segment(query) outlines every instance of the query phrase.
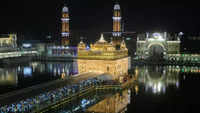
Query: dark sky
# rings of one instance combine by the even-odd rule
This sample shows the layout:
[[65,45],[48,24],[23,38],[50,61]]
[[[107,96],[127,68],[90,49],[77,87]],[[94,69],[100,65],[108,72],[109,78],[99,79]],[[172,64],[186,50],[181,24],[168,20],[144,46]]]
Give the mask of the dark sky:
[[[165,2],[162,0],[162,2],[150,0],[139,0],[140,2],[133,0],[121,0],[120,3],[122,10],[123,19],[125,24],[125,31],[168,31],[172,32],[177,31],[199,31],[200,27],[200,10],[199,3],[192,2],[191,0],[188,0],[188,2],[177,1],[169,2]],[[49,33],[54,34],[58,34],[60,30],[60,21],[61,9],[63,5],[63,0],[1,0],[0,3],[1,4],[0,9],[0,33],[17,32],[26,35],[24,36],[33,35],[37,39],[38,37],[43,36]],[[81,36],[92,38],[97,38],[100,32],[108,32],[112,31],[112,20],[113,0],[66,0],[69,7],[71,19],[70,24],[71,30],[75,38],[79,38]]]

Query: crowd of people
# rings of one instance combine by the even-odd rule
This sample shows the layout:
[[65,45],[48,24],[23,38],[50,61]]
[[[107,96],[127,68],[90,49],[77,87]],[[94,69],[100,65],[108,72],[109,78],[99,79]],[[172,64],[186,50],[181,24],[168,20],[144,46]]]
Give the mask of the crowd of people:
[[28,113],[32,111],[34,111],[41,108],[47,107],[47,106],[60,100],[61,99],[66,98],[66,97],[74,94],[81,90],[82,90],[93,85],[107,84],[109,83],[104,81],[96,78],[91,78],[93,79],[83,80],[75,84],[69,85],[64,86],[64,87],[49,91],[38,95],[34,97],[23,100],[22,100],[19,102],[14,103],[9,105],[5,105],[1,107],[0,108],[0,113]]

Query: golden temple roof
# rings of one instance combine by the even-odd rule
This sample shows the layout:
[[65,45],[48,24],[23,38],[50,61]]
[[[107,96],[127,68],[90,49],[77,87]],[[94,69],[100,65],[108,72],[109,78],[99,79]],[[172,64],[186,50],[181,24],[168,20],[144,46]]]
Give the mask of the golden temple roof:
[[102,33],[101,36],[98,42],[96,43],[106,43],[108,42],[104,39],[104,35]]
[[110,43],[105,40],[103,34],[101,34],[101,36],[99,40],[95,43],[94,44],[90,44],[90,48],[88,49],[86,49],[86,46],[84,42],[82,41],[79,43],[78,48],[78,58],[89,59],[105,59],[109,60],[112,59],[116,59],[126,57],[128,56],[128,48],[127,50],[126,45],[124,41],[120,42],[121,43],[120,45],[120,49],[117,49],[116,45],[115,44],[114,45],[112,39]]

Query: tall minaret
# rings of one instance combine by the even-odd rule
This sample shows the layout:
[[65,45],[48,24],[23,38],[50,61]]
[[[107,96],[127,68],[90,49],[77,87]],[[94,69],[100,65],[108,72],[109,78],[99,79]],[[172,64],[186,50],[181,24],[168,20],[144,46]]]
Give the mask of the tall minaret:
[[112,35],[113,33],[113,39],[115,40],[119,40],[117,41],[121,40],[122,30],[121,19],[122,19],[121,15],[121,11],[120,6],[117,2],[114,6],[114,10],[113,21],[113,31]]
[[61,41],[61,45],[64,46],[68,46],[69,44],[70,39],[68,38],[70,38],[69,23],[69,11],[67,6],[64,6],[62,10],[62,19],[61,17],[62,23],[62,30],[61,37],[62,35]]

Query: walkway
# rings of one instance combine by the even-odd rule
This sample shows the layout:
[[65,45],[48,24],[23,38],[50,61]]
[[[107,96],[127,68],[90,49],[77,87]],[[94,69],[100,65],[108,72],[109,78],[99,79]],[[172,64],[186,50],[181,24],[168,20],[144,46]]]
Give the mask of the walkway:
[[1,51],[0,55],[0,59],[11,58],[19,57],[29,55],[34,55],[39,53],[36,51],[13,51],[11,52],[6,52],[2,53]]
[[3,105],[9,104],[14,102],[19,101],[24,99],[29,98],[44,92],[47,91],[49,91],[63,86],[68,84],[72,84],[82,80],[87,80],[85,79],[92,78],[98,76],[98,74],[92,73],[84,73],[86,74],[82,74],[74,75],[74,77],[71,77],[64,80],[61,80],[61,79],[53,81],[46,83],[41,84],[26,88],[19,90],[18,90],[1,95],[0,96],[0,106]]
[[78,98],[79,100],[82,97],[88,96],[88,94],[94,92],[99,91],[97,92],[103,91],[105,94],[105,90],[110,91],[115,91],[113,90],[117,91],[128,88],[128,87],[132,87],[132,86],[135,82],[136,78],[129,78],[126,82],[120,85],[118,84],[112,83],[108,82],[108,84],[105,83],[97,84],[87,88],[85,88],[82,90],[76,93],[65,98],[59,100],[55,102],[50,104],[51,105],[47,105],[47,107],[42,108],[44,109],[40,109],[37,111],[32,112],[35,113],[46,113],[53,112],[55,110],[59,109],[59,108],[64,106],[65,104],[69,103],[74,100]]
[[[16,92],[16,95],[15,94],[5,95],[1,97],[3,98],[7,98],[8,100],[14,96],[22,97],[23,98],[16,102],[12,102],[11,104],[4,105],[0,108],[0,112],[17,112],[21,113],[22,112],[26,113],[31,112],[49,112],[49,110],[56,108],[74,99],[74,98],[78,98],[87,95],[88,92],[99,90],[112,89],[116,90],[117,89],[121,89],[126,87],[127,85],[132,83],[133,78],[129,80],[129,78],[125,87],[122,83],[121,86],[118,82],[111,80],[106,81],[99,79],[96,78],[102,74],[90,73],[87,73],[79,75],[69,78],[66,80],[61,80],[53,81],[56,83],[51,82],[46,84],[42,84],[43,87],[42,86],[43,89],[37,85],[38,86],[31,87],[31,89],[25,89],[25,92],[29,92],[28,95],[32,95],[26,98],[24,98],[23,92],[21,89],[20,92]],[[37,90],[41,92],[42,93],[36,94],[34,93],[38,91]],[[49,88],[54,88],[53,90],[49,90]],[[47,85],[55,85],[51,87]],[[47,89],[43,88],[45,87],[47,87]],[[63,83],[62,85],[59,83]],[[48,89],[49,91],[46,90]]]

